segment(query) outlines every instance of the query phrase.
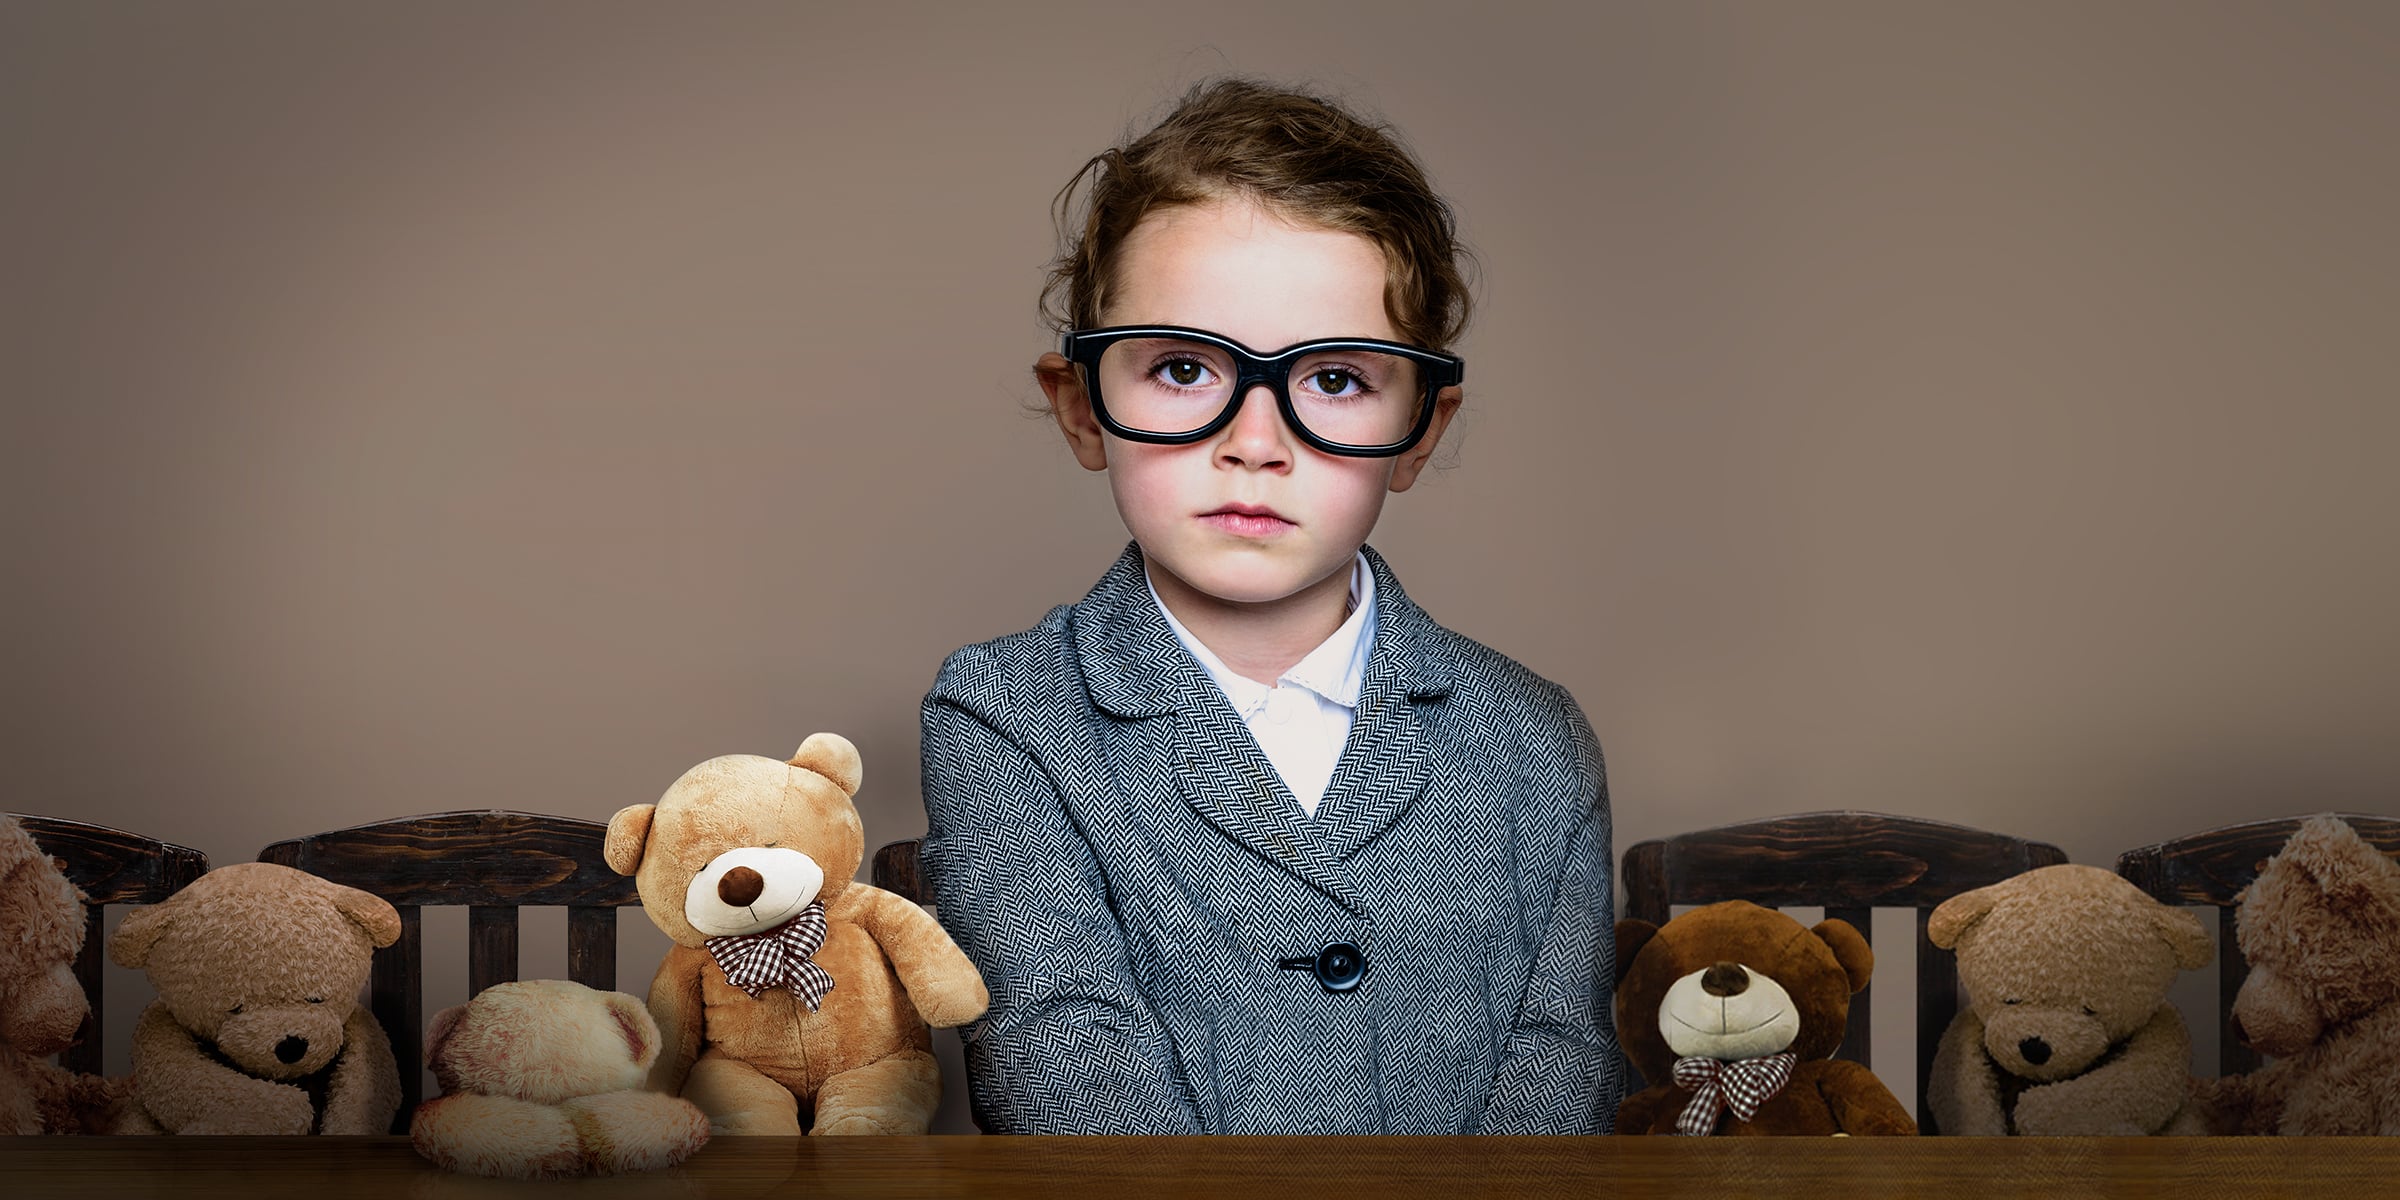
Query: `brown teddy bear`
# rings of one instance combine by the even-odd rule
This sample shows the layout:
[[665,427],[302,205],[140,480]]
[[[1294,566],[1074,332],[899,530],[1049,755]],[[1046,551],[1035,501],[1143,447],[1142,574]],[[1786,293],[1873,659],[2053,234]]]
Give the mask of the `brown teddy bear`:
[[1955,896],[1932,911],[1926,930],[1934,946],[1953,949],[1968,1002],[1942,1036],[1928,1082],[1929,1107],[1941,1133],[1961,1135],[2141,1135],[2205,1133],[2201,1115],[2187,1102],[2189,1035],[2165,993],[2177,972],[2205,966],[2212,957],[2211,938],[2193,913],[2161,904],[2110,870],[2060,863]]
[[675,942],[654,978],[648,1004],[666,1043],[650,1079],[653,1090],[694,1100],[726,1134],[869,1133],[924,1133],[940,1098],[939,1077],[926,1025],[960,1026],[984,1013],[989,995],[971,962],[925,910],[891,893],[851,881],[863,855],[863,833],[853,799],[862,778],[857,748],[837,734],[810,735],[788,763],[746,754],[718,757],[692,768],[655,803],[624,808],[611,821],[603,851],[612,869],[635,876],[646,913]]
[[85,909],[78,891],[15,818],[0,816],[0,1135],[107,1133],[120,1121],[132,1082],[70,1072],[47,1060],[73,1045],[89,1010],[86,995],[71,968],[85,939]]
[[445,1094],[418,1106],[410,1130],[416,1151],[445,1169],[476,1175],[536,1179],[650,1170],[678,1164],[708,1141],[708,1118],[689,1102],[642,1089],[661,1046],[657,1027],[640,1000],[620,992],[601,992],[571,981],[535,980],[497,984],[476,995],[467,1005],[444,1009],[432,1021],[425,1055]]
[[244,863],[215,869],[160,903],[131,912],[108,944],[114,961],[146,972],[158,998],[145,1009],[135,1028],[132,1051],[137,1107],[128,1131],[197,1134],[382,1134],[389,1129],[400,1102],[399,1079],[387,1036],[356,1000],[369,975],[374,948],[393,944],[400,932],[399,916],[389,902],[275,863]]
[[2233,1029],[2244,1044],[2276,1059],[2257,1071],[2198,1083],[2195,1094],[2215,1133],[2304,1135],[2400,1135],[2400,912],[2400,868],[2337,817],[2320,816],[2305,821],[2246,891],[2236,915],[2237,939],[2250,971],[2233,1005]]
[[1756,1135],[1914,1135],[1915,1123],[1877,1077],[1857,1063],[1831,1058],[1845,1031],[1850,997],[1867,985],[1873,969],[1873,951],[1853,926],[1834,918],[1809,929],[1779,912],[1737,899],[1694,909],[1660,927],[1631,918],[1616,923],[1617,1017],[1621,1044],[1651,1086],[1621,1102],[1614,1122],[1617,1134]]

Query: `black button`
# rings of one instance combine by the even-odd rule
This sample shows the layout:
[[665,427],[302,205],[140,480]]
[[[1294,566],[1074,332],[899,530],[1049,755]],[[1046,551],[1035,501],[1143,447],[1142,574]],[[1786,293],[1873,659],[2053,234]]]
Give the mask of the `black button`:
[[1363,978],[1366,968],[1365,958],[1360,948],[1350,943],[1336,943],[1326,946],[1316,957],[1315,972],[1322,986],[1330,992],[1345,992],[1356,988]]

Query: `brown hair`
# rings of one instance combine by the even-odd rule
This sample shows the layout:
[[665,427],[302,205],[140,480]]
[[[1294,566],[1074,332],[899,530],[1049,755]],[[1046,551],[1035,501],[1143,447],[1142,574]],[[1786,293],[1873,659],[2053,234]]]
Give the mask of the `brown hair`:
[[1380,248],[1387,265],[1385,309],[1401,340],[1446,350],[1466,328],[1471,306],[1467,280],[1474,258],[1457,239],[1454,216],[1390,126],[1365,120],[1330,99],[1239,77],[1195,85],[1172,112],[1144,135],[1092,157],[1060,190],[1054,204],[1062,251],[1051,265],[1041,299],[1044,316],[1055,330],[1096,327],[1124,241],[1145,215],[1157,209],[1229,196],[1249,197],[1295,221],[1364,236]]

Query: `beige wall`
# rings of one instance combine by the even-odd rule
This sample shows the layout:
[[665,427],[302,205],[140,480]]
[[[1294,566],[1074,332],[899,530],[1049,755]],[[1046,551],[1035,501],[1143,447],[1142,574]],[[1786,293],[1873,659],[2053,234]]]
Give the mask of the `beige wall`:
[[[918,834],[916,704],[943,655],[1081,595],[1123,541],[1103,484],[1023,415],[1050,195],[1083,158],[1193,80],[1228,68],[1325,83],[1400,124],[1457,206],[1487,272],[1453,465],[1392,504],[1375,540],[1430,611],[1572,688],[1609,749],[1618,843],[1763,814],[1852,806],[1937,817],[2057,841],[2079,860],[2223,822],[2330,808],[2393,809],[2400,569],[2393,553],[2394,344],[2400,344],[2400,8],[2385,4],[1608,4],[1571,16],[1552,6],[1047,5],[1039,14],[785,5],[54,3],[0,1],[0,344],[5,344],[6,740],[14,807],[135,828],[238,862],[278,838],[399,814],[494,805],[604,818],[717,752],[787,753],[810,730],[838,729],[864,748],[870,840]],[[631,932],[625,985],[638,991],[659,942]]]

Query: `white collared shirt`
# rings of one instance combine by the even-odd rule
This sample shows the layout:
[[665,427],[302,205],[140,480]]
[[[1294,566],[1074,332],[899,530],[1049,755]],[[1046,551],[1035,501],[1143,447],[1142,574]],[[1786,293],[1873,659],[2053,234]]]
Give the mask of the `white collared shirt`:
[[1362,552],[1355,558],[1351,579],[1349,616],[1331,636],[1278,677],[1275,687],[1265,685],[1232,671],[1167,609],[1152,583],[1149,592],[1177,638],[1214,680],[1305,812],[1312,817],[1322,799],[1353,724],[1376,625],[1374,579]]

